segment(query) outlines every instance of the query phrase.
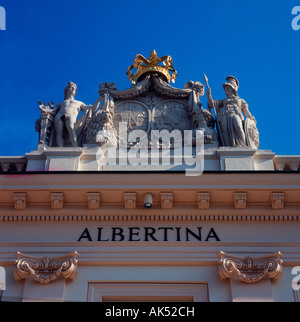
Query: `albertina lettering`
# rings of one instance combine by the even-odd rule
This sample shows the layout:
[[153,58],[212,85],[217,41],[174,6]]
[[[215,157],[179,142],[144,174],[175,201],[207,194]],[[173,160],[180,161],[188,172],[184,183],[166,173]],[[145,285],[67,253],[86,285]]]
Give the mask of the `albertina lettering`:
[[78,240],[78,242],[86,241],[91,242],[170,242],[168,241],[177,242],[192,242],[199,241],[197,242],[221,241],[213,227],[209,228],[197,227],[193,228],[181,227],[160,227],[156,228],[152,227],[110,227],[112,228],[97,227],[97,232],[95,228],[91,229],[85,228]]

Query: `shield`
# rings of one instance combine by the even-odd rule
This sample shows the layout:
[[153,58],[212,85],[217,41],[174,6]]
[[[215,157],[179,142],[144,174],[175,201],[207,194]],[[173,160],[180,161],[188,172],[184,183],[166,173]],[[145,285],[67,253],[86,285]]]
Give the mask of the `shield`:
[[184,103],[178,100],[167,100],[159,103],[154,107],[153,124],[153,129],[161,131],[162,130],[167,130],[170,132],[174,130],[179,130],[183,135],[184,130],[188,130],[192,129],[192,123],[189,115],[187,107]]
[[244,128],[246,139],[247,146],[248,146],[254,149],[258,149],[259,147],[259,134],[258,130],[256,126],[256,122],[249,118],[247,118],[244,124]]
[[134,130],[142,130],[148,133],[150,129],[149,114],[149,110],[148,106],[140,102],[136,101],[128,101],[122,102],[117,104],[115,108],[113,123],[117,131],[119,130],[119,123],[122,122],[127,123],[127,129],[129,133]]

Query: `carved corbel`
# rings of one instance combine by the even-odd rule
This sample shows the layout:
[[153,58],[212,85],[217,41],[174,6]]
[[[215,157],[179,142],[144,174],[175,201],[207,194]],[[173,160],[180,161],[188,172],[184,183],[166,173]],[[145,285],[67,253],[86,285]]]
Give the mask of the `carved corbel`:
[[66,279],[75,280],[77,273],[77,266],[79,254],[76,252],[64,256],[53,258],[47,257],[37,257],[20,253],[19,251],[16,255],[16,267],[14,271],[14,276],[16,280],[27,279],[30,275],[38,282],[42,284],[48,284],[54,281],[61,276]]
[[221,252],[217,255],[219,260],[218,273],[219,277],[223,280],[229,279],[233,277],[237,277],[243,282],[251,284],[252,283],[257,283],[265,277],[270,279],[277,280],[281,277],[282,271],[282,265],[283,261],[281,260],[282,256],[280,252],[265,256],[253,258],[251,257],[239,257]]
[[87,193],[88,207],[90,210],[94,210],[99,209],[100,205],[100,193]]
[[1,170],[5,173],[9,172],[9,171],[11,167],[12,166],[8,163],[4,163],[0,164],[0,166]]
[[27,193],[25,192],[23,193],[14,193],[14,208],[17,210],[25,210],[27,206]]
[[233,202],[236,209],[245,209],[247,205],[247,194],[248,193],[244,192],[233,193]]
[[276,170],[279,171],[284,171],[286,164],[285,162],[275,162],[275,163],[274,165]]
[[124,205],[125,209],[134,209],[136,208],[137,194],[138,193],[125,193],[123,194],[124,198]]
[[25,168],[25,164],[21,163],[16,163],[15,165],[17,172],[23,172]]
[[173,202],[174,194],[172,193],[162,193],[160,194],[161,202],[161,208],[164,209],[172,209],[173,207]]
[[290,162],[289,165],[289,169],[292,171],[298,171],[300,163],[298,162]]
[[59,210],[63,208],[64,204],[64,193],[51,193],[51,208],[55,210]]
[[271,193],[271,197],[270,202],[272,209],[277,210],[283,209],[284,208],[284,204],[285,194],[283,193]]
[[210,205],[210,193],[199,192],[198,194],[197,192],[197,204],[199,209],[209,209]]

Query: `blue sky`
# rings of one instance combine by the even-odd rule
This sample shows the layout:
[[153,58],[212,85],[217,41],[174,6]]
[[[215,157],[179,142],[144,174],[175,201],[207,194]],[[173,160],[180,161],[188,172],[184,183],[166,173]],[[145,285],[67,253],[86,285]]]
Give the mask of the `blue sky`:
[[[271,150],[279,155],[299,155],[300,105],[300,31],[295,31],[291,28],[293,7],[300,6],[300,0],[230,0],[150,1],[54,0],[49,1],[33,0],[0,0],[0,5],[6,9],[7,31],[0,31],[0,107],[1,111],[0,128],[0,156],[22,155],[36,149],[39,135],[35,130],[35,120],[39,118],[38,101],[53,101],[57,104],[63,100],[63,90],[70,80],[78,85],[77,99],[92,105],[97,98],[99,84],[103,82],[115,82],[119,90],[129,88],[131,84],[126,75],[127,66],[131,65],[136,54],[142,54],[148,58],[153,48],[160,56],[171,55],[178,74],[174,87],[183,88],[184,84],[191,80],[203,82],[203,73],[207,73],[214,99],[226,98],[222,87],[227,75],[234,75],[240,82],[239,96],[246,100],[252,114],[256,117],[261,141],[260,149]],[[201,101],[205,107],[207,103],[205,95]]]

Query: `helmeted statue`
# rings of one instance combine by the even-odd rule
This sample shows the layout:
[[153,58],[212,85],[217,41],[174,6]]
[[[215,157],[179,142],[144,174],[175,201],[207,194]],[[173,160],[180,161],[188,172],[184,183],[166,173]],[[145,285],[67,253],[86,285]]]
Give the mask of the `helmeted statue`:
[[239,97],[238,94],[239,83],[237,79],[231,75],[226,78],[227,82],[222,85],[228,98],[221,100],[213,100],[210,87],[207,91],[208,106],[209,110],[213,109],[215,110],[217,126],[222,145],[232,147],[244,147],[248,146],[257,149],[259,145],[259,134],[256,127],[256,120],[249,111],[248,105],[245,100]]

